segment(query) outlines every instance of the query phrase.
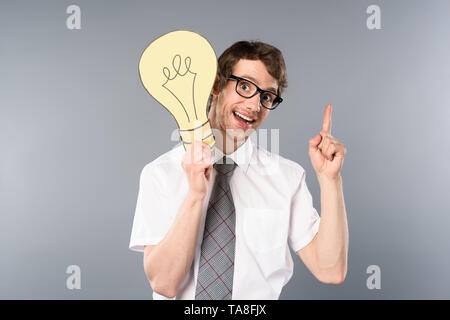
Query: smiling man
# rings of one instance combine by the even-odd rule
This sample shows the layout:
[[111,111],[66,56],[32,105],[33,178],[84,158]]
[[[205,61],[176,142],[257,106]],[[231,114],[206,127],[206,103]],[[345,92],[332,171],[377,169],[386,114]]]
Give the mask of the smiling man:
[[[225,59],[219,59],[219,70],[225,70],[219,74],[213,90],[212,100],[211,105],[216,106],[209,111],[209,118],[211,125],[215,132],[220,131],[216,140],[219,149],[227,151],[226,147],[236,150],[248,137],[252,133],[263,123],[270,110],[274,109],[283,100],[276,94],[282,92],[287,84],[285,73],[284,60],[279,60],[280,66],[271,66],[278,72],[277,76],[278,80],[269,73],[264,62],[260,60],[238,59],[232,55],[228,56],[227,51],[221,56]],[[267,63],[271,62],[266,56]],[[230,65],[234,66],[230,69]],[[263,91],[260,87],[264,87]]]
[[[164,154],[144,167],[140,179],[140,186],[129,249],[144,252],[144,270],[152,288],[154,299],[278,299],[282,289],[293,275],[293,262],[288,246],[293,249],[316,278],[323,283],[338,284],[343,282],[347,271],[348,229],[340,172],[346,151],[345,147],[331,135],[331,105],[326,106],[321,131],[309,141],[309,155],[320,185],[322,216],[315,210],[306,183],[306,172],[300,165],[253,144],[249,137],[282,101],[281,95],[287,86],[285,63],[281,52],[273,46],[260,42],[241,41],[232,45],[219,58],[218,73],[210,101],[209,119],[216,139],[215,149],[211,150],[205,143],[195,142],[185,152],[182,145]],[[302,148],[303,143],[299,141],[298,148]]]

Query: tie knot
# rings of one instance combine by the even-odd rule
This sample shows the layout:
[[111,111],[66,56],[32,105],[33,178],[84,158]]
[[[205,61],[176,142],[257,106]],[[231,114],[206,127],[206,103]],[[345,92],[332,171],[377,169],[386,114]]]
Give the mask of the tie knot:
[[236,164],[233,160],[229,158],[224,156],[224,157],[213,165],[213,166],[217,171],[219,175],[224,175],[227,177],[231,177],[236,166]]

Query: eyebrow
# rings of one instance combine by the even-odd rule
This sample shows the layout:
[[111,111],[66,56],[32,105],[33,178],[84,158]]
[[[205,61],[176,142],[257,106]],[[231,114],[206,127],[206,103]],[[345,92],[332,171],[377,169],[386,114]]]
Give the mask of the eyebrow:
[[[241,76],[241,78],[244,78],[252,81],[256,84],[258,81],[254,78],[252,76],[244,74],[244,75]],[[278,90],[273,87],[270,87],[272,88],[264,89],[262,90],[269,91],[273,91],[271,92],[277,94]]]

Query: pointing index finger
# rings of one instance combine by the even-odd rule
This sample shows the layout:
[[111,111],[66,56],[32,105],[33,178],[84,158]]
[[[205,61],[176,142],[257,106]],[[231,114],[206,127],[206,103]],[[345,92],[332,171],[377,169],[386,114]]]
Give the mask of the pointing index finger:
[[331,128],[332,124],[331,120],[332,106],[331,104],[328,104],[324,112],[323,124],[322,131],[326,132],[327,134],[331,134]]

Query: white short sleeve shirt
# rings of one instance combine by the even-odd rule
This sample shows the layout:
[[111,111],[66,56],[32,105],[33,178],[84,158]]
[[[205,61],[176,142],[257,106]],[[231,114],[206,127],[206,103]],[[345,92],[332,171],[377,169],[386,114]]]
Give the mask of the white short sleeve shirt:
[[[272,153],[253,143],[250,137],[242,146],[229,156],[237,165],[230,182],[230,187],[236,211],[236,241],[232,296],[232,300],[269,299],[278,299],[283,287],[293,275],[293,262],[289,246],[295,251],[302,249],[313,239],[319,228],[320,218],[313,205],[312,198],[305,181],[305,170],[297,163]],[[146,165],[142,171],[140,178],[139,190],[129,246],[131,250],[143,252],[146,245],[156,245],[162,240],[172,224],[188,192],[188,181],[180,162],[185,152],[183,145],[179,145]],[[213,169],[207,196],[203,204],[195,257],[190,271],[182,282],[174,299],[195,299],[195,292],[206,213],[216,173]],[[214,153],[215,162],[223,155],[217,148]],[[168,299],[153,291],[153,299]]]

